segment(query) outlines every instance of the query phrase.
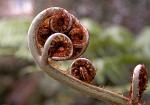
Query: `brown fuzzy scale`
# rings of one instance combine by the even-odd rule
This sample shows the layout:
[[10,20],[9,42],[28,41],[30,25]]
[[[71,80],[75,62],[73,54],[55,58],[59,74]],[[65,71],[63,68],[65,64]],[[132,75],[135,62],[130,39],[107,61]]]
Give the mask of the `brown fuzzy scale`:
[[93,80],[96,74],[96,70],[95,69],[91,63],[92,62],[88,62],[90,61],[84,58],[85,59],[81,58],[80,58],[78,59],[72,64],[71,69],[71,75],[72,75],[76,78],[82,81],[89,83]]
[[147,86],[148,80],[148,74],[144,65],[142,65],[142,67],[140,71],[139,78],[139,98],[138,96],[139,100],[140,101],[143,93]]
[[55,32],[59,32],[64,33],[68,31],[71,27],[72,23],[72,19],[69,13],[64,10],[65,9],[60,9],[60,10],[55,12],[51,17],[49,21],[50,21],[49,27],[51,27],[49,28]]
[[39,27],[38,32],[36,36],[37,41],[38,45],[39,48],[43,47],[48,37],[52,34],[49,28],[49,18],[48,18],[42,22],[41,23]]
[[75,28],[77,28],[81,26],[81,24],[79,20],[73,15],[71,13],[72,21],[72,29]]
[[73,45],[73,46],[80,47],[84,46],[86,44],[85,41],[85,33],[83,28],[81,27],[79,28],[74,28],[70,31],[68,36],[69,36],[72,41]]
[[62,36],[58,36],[54,38],[51,44],[49,50],[50,48],[49,52],[49,56],[52,57],[64,57],[69,56],[69,55],[71,52],[71,44],[73,44],[69,42],[68,39]]

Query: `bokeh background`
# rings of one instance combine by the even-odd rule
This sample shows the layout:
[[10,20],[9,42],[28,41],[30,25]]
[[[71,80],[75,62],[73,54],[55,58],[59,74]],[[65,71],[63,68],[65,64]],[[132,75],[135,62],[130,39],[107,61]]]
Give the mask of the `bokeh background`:
[[[118,93],[123,94],[127,96],[130,86],[131,77],[133,69],[138,63],[145,64],[150,75],[150,6],[150,0],[0,0],[0,105],[109,105],[107,104],[87,96],[75,90],[56,81],[49,77],[42,71],[36,66],[28,49],[27,42],[27,32],[30,24],[32,20],[39,12],[48,7],[55,6],[63,7],[80,19],[83,24],[88,28],[90,35],[90,42],[88,47],[86,51],[83,56],[91,59],[97,70],[97,74],[93,82],[98,85],[102,86]],[[148,105],[150,105],[150,83],[149,83],[143,99]]]

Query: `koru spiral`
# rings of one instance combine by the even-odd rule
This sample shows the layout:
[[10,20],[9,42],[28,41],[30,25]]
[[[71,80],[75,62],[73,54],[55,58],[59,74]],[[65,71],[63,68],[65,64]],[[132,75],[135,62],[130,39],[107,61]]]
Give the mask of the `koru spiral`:
[[70,72],[69,73],[76,78],[85,82],[90,82],[94,79],[96,72],[95,68],[89,60],[85,58],[77,58],[79,57],[83,54],[87,47],[89,42],[89,34],[86,28],[81,24],[77,18],[64,9],[62,8],[56,7],[52,7],[43,11],[39,14],[36,16],[31,25],[29,31],[29,47],[33,56],[34,56],[35,60],[38,64],[51,65],[52,65],[53,60],[54,61],[73,60],[74,58],[75,60],[73,63],[70,68]]
[[[96,74],[96,70],[91,62],[91,61],[86,58],[81,58],[82,53],[83,54],[87,47],[89,42],[89,34],[86,28],[81,24],[77,18],[64,9],[59,7],[53,7],[46,9],[41,12],[35,17],[30,26],[28,33],[28,42],[29,48],[34,59],[37,64],[43,70],[49,75],[54,78],[58,80],[71,86],[72,87],[84,92],[96,98],[113,104],[114,105],[140,105],[141,99],[142,94],[146,88],[148,80],[147,72],[145,66],[140,64],[134,69],[131,87],[130,91],[129,98],[102,88],[95,86],[91,83],[94,78]],[[74,60],[70,67],[66,70],[61,70],[59,66],[58,65],[56,66],[57,61],[64,61],[66,60]]]

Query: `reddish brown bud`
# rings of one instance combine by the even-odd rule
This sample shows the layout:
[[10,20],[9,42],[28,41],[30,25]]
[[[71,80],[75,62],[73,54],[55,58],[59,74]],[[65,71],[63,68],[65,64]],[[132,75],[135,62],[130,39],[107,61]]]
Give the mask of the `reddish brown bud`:
[[86,34],[85,30],[81,27],[79,28],[74,28],[69,32],[69,36],[72,41],[73,45],[76,47],[81,47],[86,46],[87,42]]
[[76,78],[82,81],[90,83],[94,78],[96,74],[96,71],[93,65],[92,64],[88,59],[84,58],[79,58],[75,60],[71,66],[71,75],[72,75]]
[[69,33],[68,34],[69,38],[72,40],[73,46],[73,54],[71,58],[69,59],[74,59],[79,57],[83,54],[87,47],[89,42],[89,34],[85,27],[83,26],[75,16],[71,15],[72,17],[73,22],[72,27]]
[[133,75],[131,87],[130,94],[129,93],[130,97],[130,103],[135,104],[142,102],[141,101],[142,95],[147,86],[148,80],[148,76],[147,71],[145,67],[145,65],[140,64],[136,66],[134,70]]
[[62,60],[69,59],[71,56],[73,52],[73,48],[71,40],[65,35],[60,33],[54,33],[56,34],[52,34],[50,37],[52,38],[52,41],[51,41],[48,54],[50,57],[51,58],[54,60]]
[[147,71],[144,64],[143,66],[142,64],[141,69],[139,76],[139,101],[141,99],[142,95],[142,94],[144,91],[144,89],[145,91],[147,86],[148,80],[148,75]]
[[49,25],[51,30],[53,30],[55,32],[59,32],[63,33],[66,32],[71,28],[72,24],[72,18],[70,14],[65,10],[63,9],[58,9],[60,10],[56,10],[50,18],[50,25]]

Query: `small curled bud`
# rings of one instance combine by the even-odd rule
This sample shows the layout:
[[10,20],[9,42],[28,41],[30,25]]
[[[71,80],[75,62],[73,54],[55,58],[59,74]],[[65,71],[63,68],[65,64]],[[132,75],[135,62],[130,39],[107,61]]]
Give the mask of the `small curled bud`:
[[59,33],[54,33],[56,34],[52,34],[51,37],[50,35],[46,42],[44,46],[44,47],[42,55],[43,54],[42,56],[48,55],[51,59],[56,60],[64,60],[68,59],[72,56],[73,50],[72,42],[71,41],[65,34]]
[[74,47],[75,45],[76,49],[78,46],[78,48],[82,48],[84,45],[85,47],[88,42],[87,35],[85,34],[87,34],[85,30],[81,27],[79,28],[74,28],[69,32],[69,36],[72,41]]
[[72,24],[72,17],[71,16],[65,9],[59,8],[60,9],[56,10],[55,11],[51,17],[50,18],[50,24],[49,25],[51,30],[55,32],[59,32],[63,33],[66,32],[71,28]]
[[83,54],[87,47],[89,43],[89,34],[87,30],[79,21],[75,16],[71,15],[72,17],[73,22],[72,23],[72,27],[69,33],[68,32],[68,37],[72,40],[73,46],[73,54],[71,58],[69,59],[74,59],[79,57]]
[[71,75],[80,80],[85,82],[90,83],[94,78],[96,74],[96,71],[94,67],[90,61],[88,59],[84,58],[79,58],[77,59],[72,63],[71,68]]
[[147,71],[145,67],[145,65],[141,64],[140,64],[136,66],[134,70],[133,75],[131,87],[130,94],[130,103],[135,104],[140,103],[142,96],[143,93],[147,86],[148,80],[148,76]]

